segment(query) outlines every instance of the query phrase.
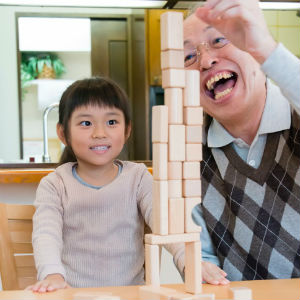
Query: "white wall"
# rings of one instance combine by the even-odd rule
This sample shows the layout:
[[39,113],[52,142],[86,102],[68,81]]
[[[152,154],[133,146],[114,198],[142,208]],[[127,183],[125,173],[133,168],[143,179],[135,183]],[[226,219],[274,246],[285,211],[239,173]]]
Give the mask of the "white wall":
[[0,7],[0,35],[1,39],[0,66],[0,139],[0,159],[6,160],[19,157],[20,140],[19,139],[19,120],[18,97],[17,88],[18,90],[17,77],[17,58],[16,60],[17,53],[15,36],[16,38],[15,16],[13,11],[6,7]]

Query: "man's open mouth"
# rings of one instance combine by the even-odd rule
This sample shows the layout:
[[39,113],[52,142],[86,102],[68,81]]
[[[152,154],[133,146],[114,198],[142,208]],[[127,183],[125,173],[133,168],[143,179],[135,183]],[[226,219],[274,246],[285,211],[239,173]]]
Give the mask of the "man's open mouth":
[[236,83],[238,75],[234,72],[227,71],[223,71],[209,78],[205,84],[205,91],[207,95],[211,98],[215,100],[218,100],[223,97],[229,94],[233,89]]

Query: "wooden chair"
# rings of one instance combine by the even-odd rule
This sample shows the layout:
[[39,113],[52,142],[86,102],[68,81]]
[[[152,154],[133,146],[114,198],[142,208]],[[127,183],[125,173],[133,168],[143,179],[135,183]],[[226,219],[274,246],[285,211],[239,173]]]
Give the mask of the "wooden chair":
[[36,280],[36,272],[33,255],[32,242],[31,238],[32,236],[32,217],[34,213],[34,207],[31,205],[20,205],[0,203],[0,270],[3,290],[10,290],[23,289],[27,286],[34,283]]

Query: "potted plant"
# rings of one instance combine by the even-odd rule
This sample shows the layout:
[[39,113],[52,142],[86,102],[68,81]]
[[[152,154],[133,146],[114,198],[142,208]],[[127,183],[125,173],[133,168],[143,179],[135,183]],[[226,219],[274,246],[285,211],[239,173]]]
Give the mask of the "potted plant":
[[22,91],[29,81],[39,78],[39,79],[44,78],[58,78],[65,72],[65,68],[63,63],[59,57],[55,54],[51,53],[31,52],[21,52],[21,67],[20,71],[21,79],[21,83]]

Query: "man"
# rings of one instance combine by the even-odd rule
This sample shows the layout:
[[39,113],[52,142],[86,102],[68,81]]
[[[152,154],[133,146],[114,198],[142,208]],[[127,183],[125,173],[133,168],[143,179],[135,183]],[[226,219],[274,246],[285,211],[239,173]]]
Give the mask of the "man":
[[[203,146],[203,161],[201,166],[203,199],[202,204],[193,210],[193,219],[204,228],[201,236],[203,248],[203,259],[220,265],[227,274],[229,280],[243,280],[300,277],[300,86],[300,61],[281,45],[275,42],[269,32],[257,0],[208,0],[204,6],[199,8],[184,21],[185,55],[185,68],[200,70],[200,82],[201,104],[208,115],[206,126],[206,139]],[[266,75],[276,82],[279,88],[266,79]],[[221,277],[219,283],[225,283]]]

